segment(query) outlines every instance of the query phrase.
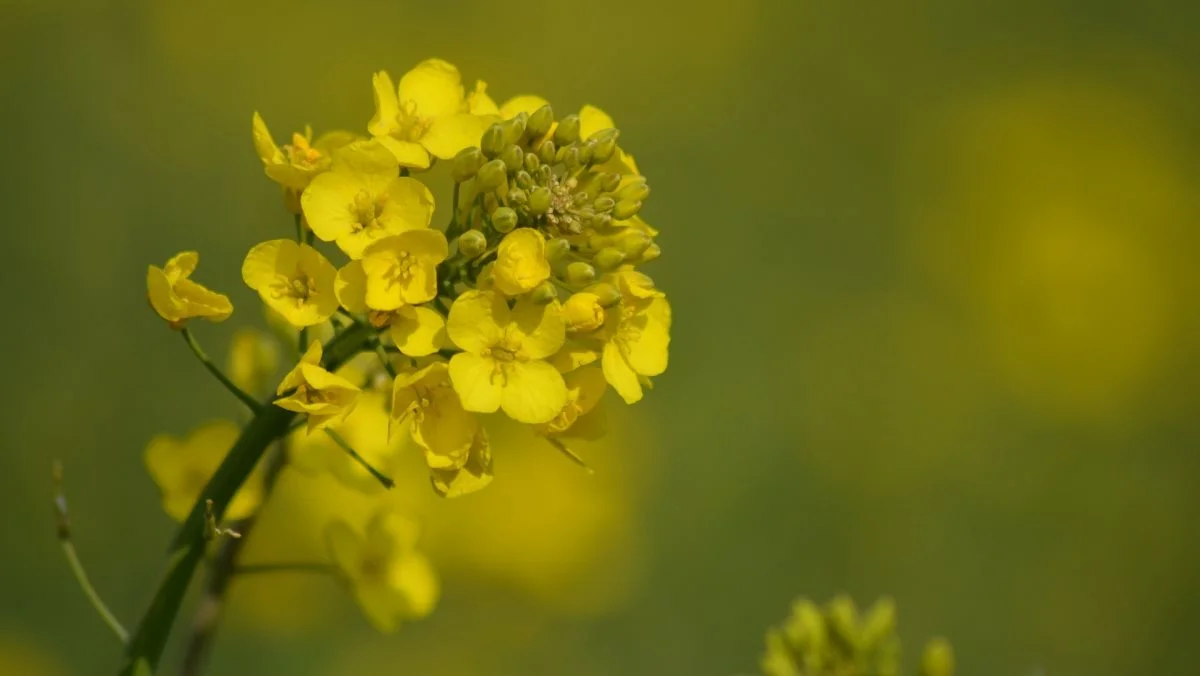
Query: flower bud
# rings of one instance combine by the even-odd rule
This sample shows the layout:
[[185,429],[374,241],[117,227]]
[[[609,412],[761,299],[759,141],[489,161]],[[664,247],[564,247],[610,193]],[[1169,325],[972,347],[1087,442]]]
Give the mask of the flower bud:
[[532,175],[538,168],[540,164],[540,161],[534,152],[530,152],[524,154],[523,166],[525,171]]
[[592,159],[594,163],[601,164],[609,160],[615,152],[616,148],[616,143],[619,133],[617,129],[604,129],[592,134],[589,138],[589,142],[594,142],[594,146],[592,154]]
[[580,164],[586,166],[590,165],[593,161],[594,144],[590,142],[586,142],[581,144],[577,144]]
[[533,189],[529,195],[528,206],[530,212],[536,215],[544,214],[548,212],[551,201],[551,194],[549,188],[542,186],[538,186]]
[[506,166],[502,160],[498,159],[493,159],[482,166],[477,173],[476,177],[479,187],[483,190],[492,190],[502,185],[506,182],[507,176]]
[[955,662],[952,648],[946,640],[941,638],[935,638],[926,645],[921,660],[921,664],[919,672],[920,676],[954,676]]
[[626,220],[636,215],[640,210],[642,206],[642,202],[634,200],[625,200],[623,199],[615,204],[612,213],[613,218],[619,220]]
[[552,128],[554,121],[554,114],[551,106],[547,104],[536,110],[530,115],[527,124],[526,129],[529,135],[534,138],[539,138],[545,135]]
[[524,112],[520,112],[514,117],[501,123],[504,134],[504,140],[505,144],[516,144],[520,142],[527,128],[528,115]]
[[457,241],[457,245],[459,253],[468,258],[474,258],[482,254],[487,249],[487,240],[485,235],[478,230],[471,229],[460,235]]
[[661,256],[661,249],[656,243],[652,242],[649,245],[641,254],[638,262],[648,262],[656,259]]
[[625,259],[625,255],[616,248],[607,247],[597,252],[593,258],[593,263],[596,268],[602,271],[609,271],[614,269],[620,265]]
[[489,126],[483,134],[480,144],[481,151],[487,158],[495,158],[503,151],[506,145],[505,140],[505,134],[504,130],[498,122]]
[[861,634],[864,648],[869,650],[880,647],[894,635],[896,620],[896,610],[894,601],[889,598],[882,598],[869,610],[863,621]]
[[468,147],[459,152],[453,159],[452,170],[452,176],[454,181],[461,183],[473,178],[486,161],[480,149],[476,147]]
[[562,259],[570,250],[570,243],[564,238],[555,238],[547,241],[545,255],[547,260],[552,263]]
[[485,265],[480,270],[476,277],[475,283],[478,290],[483,291],[492,290],[495,285],[494,268],[496,263],[490,262]]
[[612,283],[602,282],[591,286],[585,289],[586,292],[596,297],[599,304],[604,308],[610,308],[618,304],[621,300],[621,295],[618,289]]
[[522,188],[515,188],[508,191],[507,198],[509,203],[512,203],[518,205],[526,204],[528,198],[527,193]]
[[617,194],[617,199],[644,202],[650,194],[650,190],[644,178],[639,177],[626,185],[619,190]]
[[507,233],[515,228],[518,220],[518,215],[512,208],[506,207],[498,207],[491,215],[492,226],[500,233]]
[[574,143],[579,140],[581,121],[578,115],[573,114],[567,116],[560,120],[554,136],[555,141],[558,145],[563,146]]
[[516,145],[509,145],[502,152],[500,158],[504,163],[509,171],[515,172],[521,169],[523,164],[523,157],[524,153],[520,147]]
[[828,624],[833,633],[839,637],[841,643],[848,646],[856,653],[862,646],[857,610],[853,601],[847,596],[838,596],[831,601],[827,608]]
[[555,163],[557,154],[557,149],[555,143],[551,140],[547,139],[540,144],[537,150],[537,155],[540,161],[545,165],[550,165]]
[[640,256],[652,243],[650,236],[643,231],[630,228],[620,230],[615,236],[603,238],[593,238],[593,240],[606,240],[608,245],[621,251],[627,259],[634,259]]
[[533,186],[533,179],[529,172],[522,169],[518,171],[514,180],[517,186],[523,190],[530,190]]
[[604,173],[599,176],[599,181],[601,192],[607,193],[611,193],[619,187],[621,179],[621,175],[614,173]]
[[597,296],[591,293],[582,292],[571,295],[563,305],[563,316],[567,327],[567,331],[580,333],[593,331],[599,328],[604,322],[605,314]]
[[566,269],[566,277],[569,284],[577,287],[581,287],[591,283],[596,278],[596,271],[592,266],[585,262],[577,261],[569,264]]
[[482,203],[486,213],[490,214],[500,207],[501,205],[499,197],[494,192],[490,192],[483,195]]
[[558,299],[558,290],[553,283],[548,280],[541,283],[530,292],[530,300],[536,304],[541,305],[545,305]]
[[572,145],[560,148],[556,154],[556,161],[564,165],[569,170],[574,170],[582,167],[578,146]]
[[602,196],[593,201],[593,207],[596,212],[609,212],[615,207],[615,201],[610,197]]

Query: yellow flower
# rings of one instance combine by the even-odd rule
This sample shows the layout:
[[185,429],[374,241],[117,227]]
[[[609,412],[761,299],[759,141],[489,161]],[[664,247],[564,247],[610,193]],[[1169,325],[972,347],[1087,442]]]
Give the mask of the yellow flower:
[[[152,439],[145,450],[144,459],[148,470],[161,491],[163,508],[171,518],[181,522],[187,517],[194,504],[202,495],[204,488],[240,435],[239,427],[231,421],[219,420],[204,424],[181,440],[169,435],[159,435]],[[226,512],[226,519],[237,520],[251,516],[260,504],[263,496],[263,475],[256,470],[235,495]]]
[[364,251],[361,263],[365,277],[365,302],[369,308],[380,311],[392,311],[406,305],[415,305],[433,300],[437,294],[436,268],[448,255],[448,243],[440,230],[420,229],[407,231],[378,241]]
[[[386,396],[380,391],[367,391],[362,394],[358,403],[340,424],[332,426],[366,462],[385,474],[392,475],[392,466],[398,454],[400,444],[389,440],[389,421]],[[292,438],[289,447],[291,465],[307,475],[318,475],[328,472],[344,485],[364,493],[378,493],[384,489],[379,480],[348,454],[344,449],[325,434],[309,435],[298,431]]]
[[255,111],[253,118],[253,138],[256,151],[262,162],[267,176],[287,189],[297,192],[302,191],[315,176],[330,169],[332,151],[355,140],[355,134],[345,131],[328,132],[312,144],[312,129],[307,127],[304,134],[296,133],[292,134],[292,142],[281,147],[276,145],[262,117]]
[[403,354],[412,357],[426,356],[450,346],[445,329],[445,318],[435,310],[421,305],[405,305],[391,311],[382,311],[367,305],[367,278],[361,260],[350,262],[339,271],[335,283],[335,292],[340,303],[349,313],[370,314],[372,324],[379,327],[388,326],[391,340]]
[[[428,59],[402,76],[397,89],[386,71],[377,72],[373,78],[375,113],[368,125],[368,130],[393,153],[400,165],[423,170],[431,165],[431,155],[440,159],[449,159],[462,149],[478,144],[484,130],[496,118],[471,114],[458,71],[454,66],[440,59]],[[476,100],[476,106],[485,105],[482,100]]]
[[563,375],[567,390],[567,402],[557,416],[549,422],[539,427],[540,433],[552,437],[570,437],[593,440],[604,435],[606,424],[603,408],[599,407],[606,388],[605,376],[599,367],[578,368]]
[[241,328],[236,331],[232,339],[227,361],[227,373],[232,381],[243,391],[256,392],[263,390],[278,366],[277,343],[267,335],[253,328]]
[[621,302],[606,311],[605,325],[601,336],[605,341],[601,361],[604,374],[608,382],[628,404],[641,400],[643,379],[663,373],[667,367],[671,311],[665,295],[654,288],[648,277],[629,269],[617,271],[613,276],[622,295]]
[[242,265],[242,278],[248,286],[258,292],[264,303],[297,327],[313,326],[326,321],[337,311],[338,303],[334,290],[336,270],[322,254],[312,247],[289,240],[279,239],[260,243],[249,251]]
[[332,169],[314,179],[301,196],[301,203],[305,217],[315,236],[323,241],[333,241],[351,258],[357,259],[370,244],[383,237],[429,226],[434,208],[434,199],[428,188],[417,179],[398,176],[398,164],[389,151],[376,141],[360,141],[343,148],[335,154]]
[[431,469],[455,470],[464,466],[480,425],[474,416],[464,410],[458,395],[452,387],[446,362],[438,361],[416,370],[399,374],[394,380],[391,417],[394,424],[400,424],[408,417],[411,437],[424,449],[427,463]]
[[540,306],[527,301],[519,302],[511,311],[501,294],[471,290],[462,294],[451,307],[447,324],[448,337],[464,352],[453,355],[449,368],[452,383],[466,410],[487,413],[501,409],[516,421],[535,424],[547,422],[559,413],[566,401],[566,388],[561,375],[554,367],[542,360],[554,354],[564,343],[566,331],[558,302]]
[[[344,378],[321,367],[322,347],[320,341],[314,341],[293,370],[286,375],[278,387],[277,392],[282,398],[275,400],[275,405],[290,411],[306,414],[308,431],[341,421],[353,410],[360,392],[360,388]],[[285,397],[281,396],[291,390],[295,391]]]
[[439,584],[432,566],[426,556],[415,549],[419,528],[414,522],[389,512],[379,512],[370,520],[362,536],[343,521],[334,521],[326,530],[327,545],[333,562],[368,619],[380,632],[390,632],[396,629],[400,620],[417,619],[428,615],[436,604],[439,594]]
[[512,119],[522,112],[529,115],[545,105],[548,105],[548,101],[544,98],[533,95],[519,95],[509,99],[502,104],[499,109],[500,116],[505,119]]
[[431,482],[435,492],[443,498],[454,498],[473,493],[487,486],[493,479],[492,453],[488,437],[484,428],[480,425],[477,429],[466,459],[461,467],[445,469],[431,469]]
[[492,270],[494,287],[509,296],[516,296],[530,291],[549,278],[551,270],[545,255],[545,237],[541,232],[532,228],[518,228],[507,234],[499,245],[496,260]]
[[596,294],[585,292],[572,294],[563,305],[564,318],[568,332],[577,333],[584,333],[596,330],[603,324],[605,313],[599,298]]
[[467,95],[466,100],[468,112],[474,115],[487,116],[499,116],[499,109],[494,101],[487,93],[487,83],[481,80],[477,80],[473,91]]
[[214,292],[191,280],[190,276],[197,266],[199,257],[197,252],[183,252],[169,259],[164,268],[149,266],[147,278],[148,298],[155,312],[175,328],[179,328],[189,318],[200,317],[216,322],[222,321],[230,316],[233,308],[227,296]]

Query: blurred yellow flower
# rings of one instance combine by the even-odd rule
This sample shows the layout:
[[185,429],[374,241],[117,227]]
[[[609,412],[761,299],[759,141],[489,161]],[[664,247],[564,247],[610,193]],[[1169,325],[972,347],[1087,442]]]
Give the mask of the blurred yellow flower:
[[258,244],[249,251],[243,263],[242,274],[245,284],[258,292],[263,302],[297,327],[306,327],[324,323],[337,311],[338,303],[334,290],[336,270],[320,252],[306,244],[299,244],[291,240],[277,239]]
[[605,342],[601,361],[604,374],[608,382],[628,404],[641,400],[643,378],[661,374],[667,367],[671,312],[665,294],[653,288],[648,277],[631,270],[621,270],[613,275],[621,293],[621,302],[606,311],[605,327],[600,333]]
[[551,270],[545,254],[546,250],[545,237],[540,231],[532,228],[522,227],[509,232],[499,244],[496,260],[492,269],[492,273],[494,288],[509,296],[516,296],[530,291],[549,278]]
[[335,153],[331,170],[315,178],[300,198],[305,217],[315,236],[323,241],[333,241],[351,258],[357,259],[370,244],[383,237],[429,226],[434,208],[434,199],[428,188],[417,179],[398,176],[398,164],[389,151],[376,141],[362,141],[348,145]]
[[363,253],[361,262],[365,279],[365,303],[369,308],[379,311],[392,311],[406,305],[415,305],[433,300],[437,294],[437,282],[436,267],[448,256],[448,246],[445,236],[440,230],[416,229],[382,239],[369,246]]
[[[352,382],[321,367],[322,345],[319,341],[314,341],[293,370],[286,375],[278,386],[277,394],[282,397],[274,402],[278,407],[307,415],[307,427],[308,431],[344,420],[354,408],[361,390]],[[282,395],[293,390],[287,397]]]
[[401,620],[419,619],[429,614],[436,604],[439,594],[439,583],[430,561],[415,548],[419,532],[416,523],[389,511],[381,511],[373,515],[362,536],[343,521],[332,522],[326,529],[326,538],[330,555],[334,564],[370,622],[381,632],[393,632]]
[[407,417],[412,438],[425,452],[426,461],[431,469],[459,469],[466,463],[469,451],[480,426],[474,415],[465,411],[451,383],[446,362],[437,361],[422,368],[398,374],[394,381],[391,417],[394,425],[400,425]]
[[357,136],[347,131],[335,131],[326,133],[313,144],[311,128],[307,128],[304,134],[296,133],[292,134],[292,142],[281,147],[277,146],[260,114],[255,111],[252,124],[254,147],[263,164],[266,175],[285,188],[295,192],[301,192],[315,176],[330,169],[332,151],[354,141]]
[[[464,148],[478,144],[484,130],[495,118],[471,114],[471,105],[465,98],[460,74],[454,66],[440,59],[430,59],[422,62],[403,76],[397,88],[386,71],[377,72],[373,78],[375,114],[368,124],[368,131],[391,151],[400,165],[423,170],[431,165],[431,155],[440,159],[449,159]],[[474,96],[475,108],[487,107],[483,99]]]
[[241,390],[252,393],[262,391],[268,386],[268,382],[278,366],[278,354],[277,343],[268,335],[256,329],[245,327],[237,330],[232,339],[227,360],[227,375]]
[[[239,427],[231,421],[217,420],[198,427],[182,440],[169,435],[160,435],[153,438],[145,449],[144,458],[148,470],[161,492],[163,508],[172,519],[181,522],[186,518],[197,500],[201,498],[204,488],[240,435]],[[263,499],[263,476],[257,470],[240,488],[225,513],[226,518],[236,520],[251,516]]]
[[[397,440],[389,440],[389,420],[386,395],[378,391],[367,391],[362,393],[352,411],[341,422],[330,424],[367,463],[386,474],[391,474],[390,469],[402,444]],[[311,475],[329,473],[344,485],[365,493],[376,493],[384,489],[377,479],[342,448],[326,435],[310,435],[299,431],[292,435],[288,448],[291,465],[301,472]]]
[[451,307],[447,324],[448,336],[463,352],[454,355],[450,362],[449,371],[454,388],[458,393],[466,410],[487,413],[501,409],[515,420],[527,423],[544,423],[556,416],[566,402],[566,388],[561,375],[553,366],[543,360],[558,351],[565,339],[565,327],[558,302],[540,306],[521,300],[511,311],[501,294],[470,290],[462,294]]
[[189,278],[198,265],[198,253],[189,251],[181,253],[171,258],[163,268],[149,266],[147,278],[148,295],[150,303],[157,314],[177,329],[188,319],[198,317],[218,322],[228,318],[234,309],[226,296],[212,291]]

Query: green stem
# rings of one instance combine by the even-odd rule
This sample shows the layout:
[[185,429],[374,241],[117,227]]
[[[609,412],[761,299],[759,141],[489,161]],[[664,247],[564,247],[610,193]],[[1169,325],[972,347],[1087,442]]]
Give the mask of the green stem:
[[127,644],[129,640],[128,632],[106,605],[91,584],[72,542],[67,539],[62,539],[60,544],[70,567],[76,579],[93,607],[122,643]]
[[377,339],[374,344],[375,350],[385,370],[392,379],[396,378],[397,374],[390,360],[383,344]]
[[359,464],[381,483],[385,488],[390,489],[394,487],[394,481],[374,467],[353,448],[339,433],[327,427],[323,430],[331,439],[345,451]]
[[254,412],[258,412],[260,405],[256,400],[237,386],[213,363],[202,349],[189,329],[185,326],[180,331],[191,350],[211,374],[215,377],[235,396]]
[[[190,582],[204,555],[205,500],[211,498],[217,519],[222,517],[234,495],[250,474],[270,445],[286,432],[295,414],[273,405],[268,401],[257,406],[255,417],[246,427],[194,505],[186,520],[177,532],[170,549],[167,569],[145,613],[127,644],[119,673],[123,676],[146,676],[155,672]],[[331,371],[370,345],[371,333],[358,327],[352,327],[332,340],[325,350],[324,366]]]

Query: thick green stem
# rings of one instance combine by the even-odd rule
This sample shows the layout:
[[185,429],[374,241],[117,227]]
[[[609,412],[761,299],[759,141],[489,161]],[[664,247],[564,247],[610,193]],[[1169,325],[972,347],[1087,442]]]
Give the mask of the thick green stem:
[[[167,569],[147,610],[127,644],[120,670],[121,676],[148,676],[156,671],[188,587],[205,552],[205,500],[212,499],[214,513],[218,520],[223,516],[234,495],[275,440],[286,433],[295,414],[273,405],[269,400],[257,407],[256,413],[207,485],[174,539],[170,550]],[[333,370],[354,355],[370,346],[373,336],[369,328],[355,326],[340,334],[326,347],[324,363],[326,369]]]

